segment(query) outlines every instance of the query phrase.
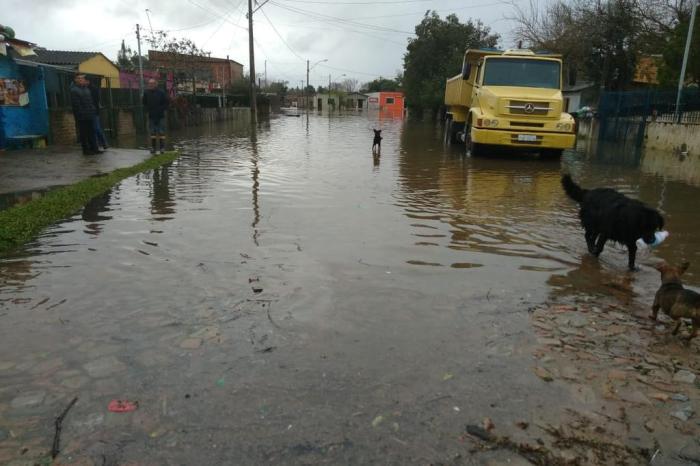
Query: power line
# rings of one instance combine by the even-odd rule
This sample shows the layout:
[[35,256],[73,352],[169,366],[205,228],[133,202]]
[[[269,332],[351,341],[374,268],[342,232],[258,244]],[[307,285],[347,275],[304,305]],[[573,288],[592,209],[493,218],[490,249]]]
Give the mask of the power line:
[[[190,3],[195,6],[196,6],[211,15],[217,16],[216,17],[216,19],[220,19],[221,17],[225,15],[217,11],[211,10],[197,3],[193,0],[186,0]],[[235,27],[245,30],[247,30],[247,28],[240,26],[237,24],[227,19],[224,21],[227,22]]]
[[302,62],[306,60],[300,56],[286,41],[278,31],[267,15],[263,9],[260,9],[260,11],[266,19],[274,31],[287,48],[300,60],[301,60]]
[[296,24],[285,24],[286,27],[298,28],[302,28],[306,30],[315,29],[313,30],[336,31],[341,30],[361,35],[375,39],[382,42],[387,42],[398,45],[403,47],[407,45],[404,43],[369,33],[369,32],[357,30],[339,25],[335,25],[331,28],[322,27],[316,26],[307,26]]
[[316,4],[346,5],[367,5],[390,4],[398,4],[413,3],[430,2],[434,0],[401,0],[379,1],[365,1],[361,2],[343,1],[337,2],[333,1],[299,0],[282,0],[284,1],[297,3]]
[[[518,3],[523,0],[516,0],[512,1],[508,0],[502,0],[493,2],[478,4],[465,7],[453,8],[448,8],[436,10],[429,10],[438,13],[450,13],[458,11],[467,10],[485,7],[491,7],[501,5],[511,5],[515,3]],[[423,16],[426,12],[426,10],[419,10],[421,11],[416,11],[405,13],[382,15],[367,16],[346,18],[345,19],[350,21],[370,19],[380,19],[402,17],[419,15]],[[320,19],[312,19],[302,22],[311,22],[324,21]]]
[[204,47],[219,31],[223,25],[226,21],[227,17],[234,11],[231,11],[230,13],[223,17],[221,22],[219,25],[209,37],[202,43],[202,47]]
[[328,65],[323,64],[319,64],[319,66],[338,71],[342,71],[347,72],[358,74],[375,77],[380,77],[384,75],[374,73],[370,73],[354,70],[342,68],[335,67]]
[[330,21],[333,22],[338,22],[381,32],[392,32],[410,35],[414,35],[415,33],[401,30],[363,23],[346,19],[318,13],[311,11],[279,4],[275,1],[270,0],[270,3],[280,8],[296,13],[303,16],[309,16],[318,18],[326,22]]

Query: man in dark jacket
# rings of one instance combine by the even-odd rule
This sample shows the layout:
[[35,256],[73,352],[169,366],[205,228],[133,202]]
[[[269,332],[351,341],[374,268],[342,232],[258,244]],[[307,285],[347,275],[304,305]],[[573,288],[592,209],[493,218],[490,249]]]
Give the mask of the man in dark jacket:
[[157,148],[157,142],[159,139],[159,148],[161,155],[164,151],[165,141],[165,113],[169,105],[169,101],[165,92],[157,87],[157,81],[154,79],[149,79],[148,84],[148,89],[144,92],[143,99],[143,104],[148,116],[152,147],[150,152],[155,155]]
[[84,155],[94,155],[102,153],[98,149],[95,134],[94,121],[97,113],[93,98],[88,86],[88,82],[84,74],[76,74],[70,91],[73,114],[77,125],[79,138]]
[[101,124],[100,117],[100,87],[93,84],[90,81],[88,87],[90,91],[93,98],[93,102],[96,108],[96,114],[94,120],[95,137],[96,137],[98,148],[101,146],[104,150],[108,150],[108,144],[105,135],[104,131]]

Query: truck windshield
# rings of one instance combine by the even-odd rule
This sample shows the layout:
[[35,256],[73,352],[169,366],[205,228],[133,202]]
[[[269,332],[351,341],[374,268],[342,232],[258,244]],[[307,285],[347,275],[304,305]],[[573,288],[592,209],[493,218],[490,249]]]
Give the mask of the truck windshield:
[[502,86],[509,86],[560,89],[560,64],[555,61],[526,59],[506,58],[492,58],[486,60],[483,81],[483,85]]

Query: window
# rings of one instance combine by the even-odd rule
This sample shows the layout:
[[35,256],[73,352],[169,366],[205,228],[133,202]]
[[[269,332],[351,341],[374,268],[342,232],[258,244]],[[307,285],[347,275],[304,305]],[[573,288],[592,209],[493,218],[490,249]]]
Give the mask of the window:
[[497,86],[511,86],[545,88],[559,89],[560,85],[560,66],[559,62],[551,60],[519,59],[511,58],[488,58],[485,63],[485,69],[483,75],[483,84]]
[[394,98],[392,97],[390,97],[386,99],[386,104],[394,104]]

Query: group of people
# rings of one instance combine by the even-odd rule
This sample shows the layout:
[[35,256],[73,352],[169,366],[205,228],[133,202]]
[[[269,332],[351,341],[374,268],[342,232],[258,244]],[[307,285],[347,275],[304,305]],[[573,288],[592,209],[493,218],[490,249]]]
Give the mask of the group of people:
[[[84,155],[95,155],[103,153],[108,147],[107,141],[99,119],[100,97],[100,89],[89,82],[84,73],[75,75],[73,84],[71,88],[71,100],[73,113],[76,121],[79,139]],[[141,99],[148,117],[151,140],[151,154],[163,153],[165,149],[165,113],[169,105],[169,99],[165,92],[158,88],[156,79],[149,79],[148,86]]]
[[102,153],[101,146],[105,151],[108,147],[107,142],[99,120],[99,88],[93,85],[89,82],[84,74],[76,74],[74,78],[74,82],[71,88],[71,101],[73,113],[77,124],[78,134],[82,149],[84,155],[94,155]]

